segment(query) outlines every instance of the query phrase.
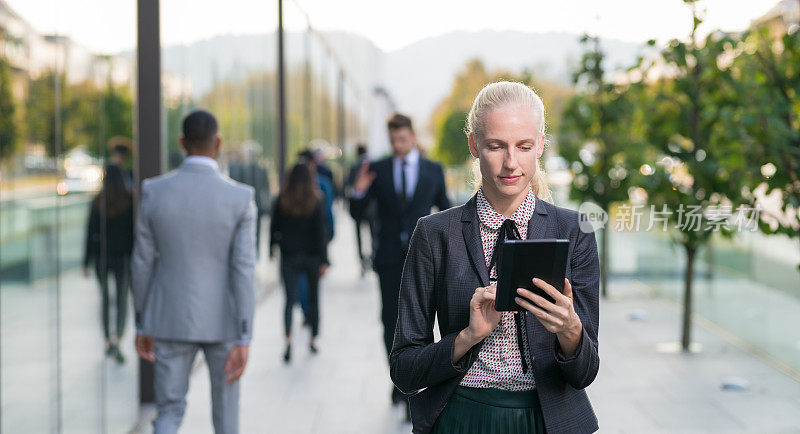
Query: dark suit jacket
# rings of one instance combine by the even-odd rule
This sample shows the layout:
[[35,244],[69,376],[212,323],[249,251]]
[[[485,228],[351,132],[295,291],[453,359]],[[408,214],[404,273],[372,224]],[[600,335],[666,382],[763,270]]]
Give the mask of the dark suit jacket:
[[271,205],[270,198],[270,186],[268,172],[266,168],[255,162],[247,164],[237,163],[232,163],[229,168],[229,174],[230,178],[241,183],[252,186],[255,190],[255,197],[256,207],[259,214],[264,214],[270,211],[267,207]]
[[429,215],[434,205],[440,210],[449,209],[450,203],[447,197],[442,166],[420,156],[419,163],[418,181],[413,196],[404,209],[394,187],[392,158],[389,157],[370,164],[370,170],[377,176],[363,198],[350,200],[350,212],[354,219],[361,220],[370,201],[377,201],[377,210],[378,242],[374,262],[376,266],[392,264],[402,264],[404,251],[399,234],[404,231],[411,236],[419,218]]
[[[390,361],[391,378],[399,389],[412,394],[410,402],[414,433],[428,433],[455,389],[476,359],[482,343],[475,346],[457,363],[452,363],[455,338],[469,324],[469,303],[476,288],[490,284],[482,246],[475,197],[465,204],[421,219],[414,232],[403,272],[399,302],[399,314]],[[595,237],[579,230],[579,214],[538,199],[528,229],[528,239],[553,238],[570,239],[570,244],[566,276],[572,284],[575,309],[583,324],[583,334],[575,355],[567,360],[562,355],[555,335],[547,331],[532,314],[526,315],[528,336],[533,358],[533,371],[548,434],[593,432],[598,429],[597,420],[584,389],[593,382],[599,367],[597,332],[599,316],[599,267]],[[441,340],[434,343],[434,316],[438,317]]]

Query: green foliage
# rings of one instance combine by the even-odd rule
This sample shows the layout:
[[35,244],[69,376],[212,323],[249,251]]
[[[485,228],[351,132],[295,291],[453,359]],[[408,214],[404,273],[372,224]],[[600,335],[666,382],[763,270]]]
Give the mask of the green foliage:
[[596,37],[583,36],[581,42],[585,48],[579,67],[573,76],[573,81],[583,91],[572,96],[564,107],[559,134],[559,153],[569,161],[574,178],[570,191],[571,198],[577,201],[592,201],[607,210],[614,202],[627,201],[629,188],[637,185],[639,168],[643,161],[644,146],[641,129],[634,127],[640,114],[637,109],[642,89],[639,85],[615,85],[606,81],[603,65],[604,55]]
[[[129,86],[115,86],[110,83],[102,90],[89,81],[67,85],[63,74],[56,75],[53,71],[48,71],[30,81],[28,98],[26,105],[27,139],[29,143],[43,144],[48,154],[55,157],[57,133],[60,144],[60,152],[65,153],[78,146],[84,146],[90,154],[99,157],[106,156],[106,144],[111,137],[118,136],[133,137],[133,103]],[[56,85],[61,89],[58,98],[58,110],[56,109]]]
[[468,113],[477,94],[485,85],[495,81],[506,80],[524,83],[534,89],[541,97],[545,106],[548,129],[557,128],[561,114],[564,101],[571,95],[571,89],[542,79],[535,78],[530,70],[514,73],[507,71],[488,71],[480,60],[474,59],[467,62],[463,69],[456,75],[450,93],[435,110],[432,117],[435,141],[432,154],[446,165],[463,165],[469,158],[467,139],[463,132]]
[[18,143],[19,132],[15,121],[16,105],[11,90],[11,73],[9,65],[5,59],[0,58],[0,159],[4,159],[14,154]]
[[[55,90],[56,80],[56,74],[52,71],[47,71],[38,77],[31,79],[29,84],[28,97],[26,104],[27,142],[44,145],[48,155],[55,156],[56,150],[56,94]],[[63,90],[64,79],[62,74],[59,81]]]
[[[657,160],[653,162],[654,174],[646,177],[644,183],[650,203],[658,207],[665,204],[672,210],[697,206],[703,209],[729,204],[735,208],[741,202],[742,184],[753,172],[752,162],[747,159],[744,139],[739,128],[731,127],[732,114],[744,101],[738,83],[733,79],[730,69],[717,59],[727,55],[732,43],[729,36],[712,34],[707,37],[703,44],[673,40],[661,53],[662,64],[641,64],[642,75],[647,76],[655,66],[660,73],[658,79],[648,86],[646,104],[642,108],[647,115],[645,119],[646,138]],[[676,242],[689,249],[695,250],[709,241],[711,231],[697,230],[691,225],[681,225],[682,213],[673,212],[668,215]]]
[[[800,239],[800,214],[796,213],[790,218],[790,208],[800,211],[800,73],[800,32],[796,31],[774,38],[766,27],[748,32],[736,44],[736,50],[742,53],[732,61],[732,70],[747,100],[731,114],[731,127],[743,131],[746,136],[746,153],[741,156],[752,166],[752,173],[745,184],[749,192],[765,186],[768,192],[779,191],[782,201],[782,211],[787,218],[781,224],[773,226],[762,224],[761,229],[767,233],[780,233]],[[749,199],[754,200],[753,195],[747,195]]]
[[437,146],[434,148],[433,157],[444,163],[450,165],[456,165],[461,164],[467,160],[470,156],[468,148],[465,144],[464,128],[468,112],[464,111],[454,110],[441,120],[439,125],[435,128],[436,134],[435,138]]

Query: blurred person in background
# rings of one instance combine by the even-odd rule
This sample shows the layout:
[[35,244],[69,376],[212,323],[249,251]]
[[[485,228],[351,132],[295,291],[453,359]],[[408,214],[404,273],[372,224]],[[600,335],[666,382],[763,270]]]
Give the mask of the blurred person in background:
[[318,147],[312,151],[312,158],[314,163],[316,167],[317,174],[326,177],[332,184],[337,191],[335,182],[333,172],[326,162],[326,153],[324,148]]
[[[520,83],[500,82],[487,85],[476,97],[466,122],[470,154],[477,159],[480,171],[480,186],[476,194],[464,205],[419,220],[413,234],[400,288],[399,315],[390,364],[391,379],[403,391],[409,393],[414,433],[458,434],[588,433],[598,430],[597,419],[584,389],[594,381],[598,372],[599,266],[595,236],[579,228],[579,213],[544,202],[549,196],[546,179],[539,165],[545,142],[545,115],[543,103],[533,90]],[[516,301],[524,310],[520,312],[498,312],[494,306],[497,276],[495,250],[504,240],[515,239],[569,239],[570,243],[563,293],[537,278],[532,283],[554,298],[554,303],[527,290],[518,288]],[[434,343],[434,317],[439,319],[440,340]]]
[[319,331],[319,280],[325,273],[329,265],[327,253],[327,224],[324,214],[324,199],[313,179],[311,171],[306,163],[301,162],[296,164],[287,175],[280,192],[272,207],[272,217],[270,223],[270,257],[274,258],[274,248],[279,245],[280,255],[280,267],[286,299],[284,314],[284,324],[286,344],[283,360],[288,363],[291,359],[292,343],[292,319],[294,306],[298,302],[301,276],[307,284],[308,302],[306,317],[311,329],[309,348],[312,354],[317,352],[316,341]]
[[172,434],[177,432],[184,415],[191,371],[196,354],[202,350],[210,375],[213,425],[216,433],[235,434],[239,429],[239,381],[247,365],[255,304],[254,284],[256,211],[253,188],[234,181],[220,173],[217,161],[221,145],[216,117],[206,111],[197,109],[183,119],[180,143],[188,155],[178,170],[143,181],[132,263],[132,281],[137,327],[136,349],[140,357],[154,363],[154,386],[157,416],[153,422],[155,434]]
[[248,142],[243,145],[243,158],[237,158],[232,161],[229,166],[229,176],[234,180],[253,187],[255,191],[255,199],[257,211],[256,232],[256,252],[258,257],[260,253],[260,247],[262,218],[269,213],[269,207],[271,198],[269,178],[267,169],[259,161],[259,148],[257,144],[253,142]]
[[[315,157],[315,153],[309,149],[305,149],[298,154],[298,161],[307,165],[311,173],[312,178],[322,194],[324,215],[326,220],[326,244],[333,240],[334,232],[334,228],[335,222],[333,212],[333,205],[335,198],[335,187],[331,178],[318,172],[319,167],[317,163],[319,156]],[[305,274],[300,274],[298,281],[298,293],[299,300],[304,316],[303,326],[309,326],[309,301],[308,282]]]
[[[102,321],[107,355],[114,358],[119,363],[124,363],[124,357],[119,347],[119,343],[124,331],[126,322],[130,272],[129,267],[133,243],[133,232],[134,228],[132,195],[125,182],[126,174],[120,166],[111,164],[106,167],[101,189],[91,202],[83,264],[84,276],[89,276],[89,266],[94,263],[95,274],[100,285],[102,301]],[[112,307],[109,283],[109,272],[113,272],[115,283],[115,293],[113,309],[116,320],[116,327],[112,336],[110,328]]]
[[130,164],[132,153],[132,140],[123,136],[115,136],[108,140],[109,156],[107,166],[115,166],[121,169],[126,188],[130,191],[133,191],[133,184],[134,178],[132,169]]
[[[334,237],[334,227],[333,204],[336,193],[331,170],[324,165],[320,166],[318,163],[320,151],[313,152],[307,149],[298,153],[299,161],[307,165],[315,182],[323,195],[325,216],[328,223],[328,228],[327,239],[329,243]],[[321,167],[324,172],[319,172]]]
[[[368,253],[364,252],[361,229],[364,223],[368,224],[371,246],[374,240],[373,222],[375,214],[375,204],[373,201],[356,220],[354,217],[356,236],[358,258],[361,265],[361,275],[364,276],[371,263],[371,259],[373,248],[369,249]],[[351,167],[349,173],[346,186],[346,191],[348,198],[352,196],[352,192],[355,181],[362,166],[366,163],[368,164],[367,149],[364,144],[358,144],[356,151],[356,160]]]
[[[393,155],[373,163],[363,162],[354,183],[350,201],[350,214],[356,220],[365,219],[365,212],[373,201],[377,206],[376,225],[378,226],[377,247],[374,260],[374,267],[379,277],[382,303],[381,314],[384,331],[384,342],[387,358],[391,350],[398,312],[397,307],[401,276],[411,234],[420,218],[429,214],[434,206],[441,210],[449,208],[450,202],[446,193],[443,169],[439,164],[421,157],[417,145],[417,138],[410,118],[401,114],[394,114],[387,123]],[[403,394],[393,387],[391,397],[394,404],[405,401]]]

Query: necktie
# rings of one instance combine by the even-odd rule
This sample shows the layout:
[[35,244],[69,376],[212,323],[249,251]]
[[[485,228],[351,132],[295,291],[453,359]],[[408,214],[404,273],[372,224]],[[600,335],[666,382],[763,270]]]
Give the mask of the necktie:
[[[510,219],[506,219],[501,226],[498,235],[494,250],[491,257],[488,271],[491,274],[492,267],[495,267],[501,246],[505,240],[509,240],[522,239],[514,221]],[[517,341],[523,373],[527,373],[528,366],[524,351],[522,336],[523,321],[519,312],[515,312],[514,315],[515,320]]]
[[407,186],[406,169],[408,165],[407,161],[403,158],[401,166],[401,197],[402,203],[405,207],[407,200]]

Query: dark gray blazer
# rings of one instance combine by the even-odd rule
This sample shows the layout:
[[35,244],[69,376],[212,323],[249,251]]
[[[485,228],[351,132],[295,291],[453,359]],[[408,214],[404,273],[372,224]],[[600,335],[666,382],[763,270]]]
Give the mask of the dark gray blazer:
[[[477,358],[482,342],[475,346],[457,363],[452,363],[455,337],[469,324],[469,302],[476,288],[490,284],[482,246],[475,197],[466,204],[420,219],[413,234],[403,272],[399,300],[399,314],[390,361],[390,374],[395,385],[406,393],[412,393],[410,404],[414,433],[428,433],[457,386]],[[575,355],[567,359],[562,355],[555,334],[548,332],[533,315],[526,315],[528,336],[533,358],[533,371],[548,434],[595,432],[598,428],[597,418],[583,389],[592,383],[598,372],[599,266],[595,236],[579,230],[579,213],[537,199],[535,210],[528,227],[528,239],[555,238],[570,239],[570,244],[566,276],[572,284],[575,309],[583,324],[583,335]],[[434,316],[438,318],[441,340],[434,342]]]

